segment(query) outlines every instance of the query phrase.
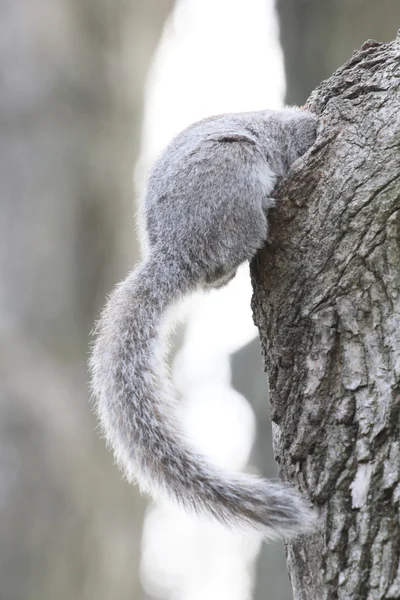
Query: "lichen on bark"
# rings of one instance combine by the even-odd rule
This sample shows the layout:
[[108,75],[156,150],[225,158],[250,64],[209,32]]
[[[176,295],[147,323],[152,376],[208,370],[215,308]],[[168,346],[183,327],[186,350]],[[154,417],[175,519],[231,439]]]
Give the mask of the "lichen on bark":
[[277,189],[277,206],[271,215],[269,242],[252,263],[254,320],[259,329],[270,386],[271,415],[274,425],[274,448],[282,477],[307,494],[320,512],[320,529],[314,536],[297,538],[287,544],[288,564],[295,600],[375,600],[400,598],[400,146],[400,38],[387,45],[369,41],[352,58],[314,91],[306,106],[320,117],[317,143],[292,169],[286,181]]

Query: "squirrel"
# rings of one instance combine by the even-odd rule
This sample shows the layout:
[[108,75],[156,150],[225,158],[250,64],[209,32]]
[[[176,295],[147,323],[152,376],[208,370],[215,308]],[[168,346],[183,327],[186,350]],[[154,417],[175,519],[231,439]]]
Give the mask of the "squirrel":
[[279,179],[285,176],[293,162],[313,145],[316,135],[317,116],[299,108],[285,108],[281,110],[218,115],[196,122],[175,137],[155,163],[148,176],[141,219],[148,247],[146,258],[113,291],[95,329],[96,336],[90,360],[91,384],[97,414],[109,445],[113,448],[117,462],[124,470],[128,480],[138,482],[145,493],[166,493],[186,509],[212,515],[222,522],[257,527],[268,537],[291,536],[313,530],[315,514],[296,491],[282,483],[276,483],[243,473],[231,474],[210,465],[185,437],[173,413],[174,397],[167,373],[164,355],[168,312],[180,299],[196,290],[221,287],[233,278],[239,265],[252,258],[267,240],[267,210],[275,204],[270,195]]

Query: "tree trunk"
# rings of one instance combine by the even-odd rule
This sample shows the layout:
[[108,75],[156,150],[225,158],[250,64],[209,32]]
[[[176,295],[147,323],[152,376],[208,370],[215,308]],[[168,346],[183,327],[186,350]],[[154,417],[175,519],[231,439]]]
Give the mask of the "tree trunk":
[[287,86],[285,103],[302,105],[310,92],[324,79],[330,76],[367,37],[389,42],[396,33],[400,20],[400,2],[396,0],[320,0],[276,0],[276,8],[278,13],[280,26],[280,36],[284,57]]
[[282,478],[298,487],[310,497],[320,512],[320,529],[315,535],[288,542],[287,557],[295,600],[371,600],[400,598],[400,434],[399,412],[400,353],[400,39],[390,44],[368,43],[312,94],[307,106],[320,117],[318,140],[312,150],[296,164],[278,192],[277,210],[271,215],[270,242],[251,264],[254,288],[253,309],[269,374],[271,414],[274,425],[274,447]]
[[134,236],[132,170],[139,147],[143,89],[147,68],[173,0],[116,0],[14,0],[0,3],[1,54],[0,137],[0,357],[0,599],[5,600],[78,600],[139,599],[142,593],[139,581],[140,539],[145,502],[121,478],[97,433],[88,398],[86,365],[90,330],[106,292],[132,265],[135,251]]

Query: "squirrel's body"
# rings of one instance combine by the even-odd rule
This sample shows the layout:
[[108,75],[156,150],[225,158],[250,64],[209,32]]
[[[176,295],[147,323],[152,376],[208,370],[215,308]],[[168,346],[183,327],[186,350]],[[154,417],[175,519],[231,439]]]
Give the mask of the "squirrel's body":
[[187,442],[173,414],[173,395],[166,372],[163,355],[164,318],[169,308],[190,292],[206,287],[219,287],[231,279],[241,263],[251,259],[267,238],[266,210],[273,205],[270,195],[278,178],[286,174],[291,164],[311,146],[315,138],[316,117],[299,109],[214,116],[192,125],[176,137],[158,159],[149,176],[145,197],[143,218],[148,249],[146,259],[113,292],[98,324],[98,333],[91,360],[92,386],[102,427],[129,479],[138,481],[145,490],[164,491],[188,508],[213,514],[220,520],[251,524],[263,528],[269,536],[294,534],[309,529],[313,516],[297,493],[286,486],[242,474],[228,475],[211,466]]

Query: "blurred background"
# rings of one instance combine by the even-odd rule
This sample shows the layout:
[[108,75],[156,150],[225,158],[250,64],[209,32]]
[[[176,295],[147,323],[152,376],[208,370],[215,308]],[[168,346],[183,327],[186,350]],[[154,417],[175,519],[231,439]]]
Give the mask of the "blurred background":
[[[158,152],[171,137],[191,121],[220,112],[279,107],[284,102],[302,104],[314,87],[345,61],[368,38],[391,41],[400,25],[399,0],[176,0],[4,0],[0,3],[0,429],[0,600],[149,600],[155,598],[179,600],[291,600],[282,544],[266,545],[253,533],[231,532],[213,523],[190,518],[171,505],[149,506],[135,488],[124,482],[96,429],[89,401],[86,366],[91,329],[108,292],[140,258],[134,215],[147,169]],[[190,301],[183,309],[184,324],[177,329],[172,375],[181,400],[180,415],[191,437],[214,462],[236,469],[245,467],[276,478],[268,417],[267,386],[249,307],[251,291],[246,266],[226,289]]]

